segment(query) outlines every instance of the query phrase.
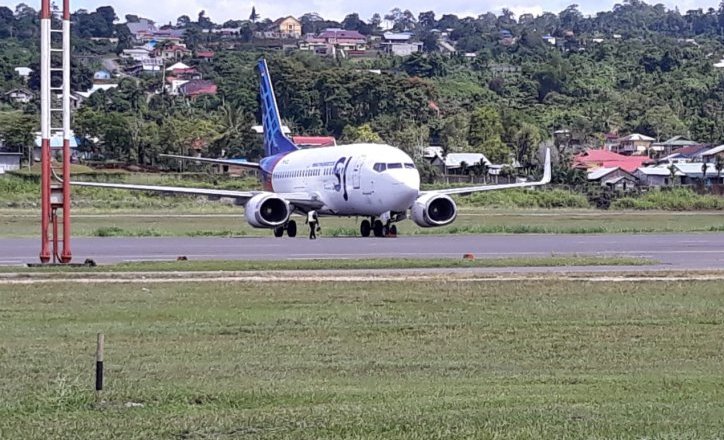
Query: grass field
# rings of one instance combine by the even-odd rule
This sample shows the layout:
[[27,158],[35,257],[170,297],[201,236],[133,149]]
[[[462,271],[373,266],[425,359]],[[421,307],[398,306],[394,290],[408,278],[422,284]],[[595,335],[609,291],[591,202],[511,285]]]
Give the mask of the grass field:
[[0,266],[0,273],[44,274],[49,273],[61,274],[62,276],[77,275],[81,277],[91,274],[128,273],[167,272],[197,272],[210,272],[215,275],[221,272],[268,271],[312,271],[382,269],[473,268],[549,267],[594,266],[643,266],[656,264],[661,262],[650,258],[621,256],[589,255],[551,255],[546,257],[519,257],[474,259],[450,258],[427,259],[419,258],[369,258],[332,260],[328,259],[266,260],[144,261],[101,265],[96,267],[80,266],[36,266],[32,267]]
[[[420,228],[410,221],[401,222],[398,229],[402,235],[419,234],[480,233],[614,233],[691,232],[707,232],[724,231],[724,216],[721,211],[697,212],[620,211],[568,210],[490,210],[483,208],[470,208],[461,210],[459,217],[452,225],[441,228]],[[86,209],[73,211],[73,236],[272,236],[271,231],[254,229],[246,223],[241,209],[223,205],[216,205],[211,212],[199,208],[187,211],[181,209],[165,211],[141,210],[103,211]],[[36,237],[39,230],[39,213],[31,210],[0,209],[0,237]],[[354,218],[322,218],[322,236],[346,236],[359,234],[359,220]],[[296,217],[299,227],[303,226],[303,219]]]
[[[724,286],[721,282],[485,282],[467,283],[450,281],[418,283],[382,282],[188,283],[96,285],[88,284],[0,286],[0,438],[151,438],[368,439],[501,438],[524,439],[632,438],[665,439],[722,438],[724,431]],[[96,331],[106,332],[106,389],[98,403],[92,391]]]

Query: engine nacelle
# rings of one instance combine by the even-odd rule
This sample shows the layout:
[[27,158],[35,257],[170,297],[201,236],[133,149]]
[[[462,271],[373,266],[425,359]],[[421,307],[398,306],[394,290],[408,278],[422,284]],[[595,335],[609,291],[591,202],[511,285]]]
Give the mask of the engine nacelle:
[[269,193],[262,193],[255,196],[248,200],[245,206],[245,216],[248,223],[252,226],[258,228],[272,228],[284,225],[289,219],[293,210],[288,201]]
[[434,194],[427,194],[416,199],[412,206],[411,213],[412,220],[420,227],[434,227],[443,226],[452,223],[455,219],[457,215],[457,208],[453,199],[446,195]]

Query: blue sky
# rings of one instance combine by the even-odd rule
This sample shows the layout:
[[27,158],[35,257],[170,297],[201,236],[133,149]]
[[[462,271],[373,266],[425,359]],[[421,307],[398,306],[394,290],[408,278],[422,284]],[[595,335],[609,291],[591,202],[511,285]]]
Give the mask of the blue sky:
[[[445,13],[453,13],[462,16],[475,16],[490,11],[498,14],[504,6],[517,14],[530,12],[536,15],[544,11],[559,12],[576,0],[547,0],[536,5],[526,0],[447,0],[441,5],[439,1],[429,0],[399,0],[394,2],[375,0],[368,0],[358,5],[354,2],[338,0],[288,0],[284,2],[268,0],[186,0],[182,2],[175,0],[131,0],[117,1],[71,0],[71,10],[84,9],[93,10],[100,6],[112,5],[121,20],[125,14],[131,13],[147,17],[160,23],[175,22],[177,17],[188,14],[193,20],[202,9],[215,22],[220,23],[229,19],[247,19],[254,4],[261,17],[275,19],[281,16],[290,15],[299,16],[307,12],[317,12],[325,18],[340,20],[349,13],[357,11],[362,19],[369,19],[376,11],[384,16],[391,8],[396,6],[403,10],[408,8],[416,15],[422,11],[433,10],[439,16]],[[670,8],[678,7],[683,14],[688,9],[718,7],[719,0],[663,0],[663,4]],[[624,0],[595,0],[587,2],[578,2],[580,10],[585,14],[591,14],[604,10],[610,10],[615,3],[622,3]],[[0,4],[14,9],[20,1],[0,0]],[[26,1],[25,3],[39,10],[40,1]],[[56,4],[61,4],[60,0],[56,0]]]

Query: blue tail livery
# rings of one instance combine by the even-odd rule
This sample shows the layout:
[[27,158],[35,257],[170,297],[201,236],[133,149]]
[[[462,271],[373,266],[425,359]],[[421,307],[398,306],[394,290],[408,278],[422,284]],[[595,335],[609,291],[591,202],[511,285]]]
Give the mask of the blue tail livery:
[[258,63],[258,67],[260,75],[260,96],[262,107],[262,122],[264,133],[264,143],[265,153],[266,157],[297,150],[299,148],[288,138],[284,134],[282,130],[282,124],[268,69],[265,59],[260,59]]

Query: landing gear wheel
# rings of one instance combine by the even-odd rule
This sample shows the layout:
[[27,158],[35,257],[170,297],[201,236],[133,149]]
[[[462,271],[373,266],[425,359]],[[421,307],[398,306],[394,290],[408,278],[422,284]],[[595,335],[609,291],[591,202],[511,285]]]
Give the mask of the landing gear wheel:
[[385,229],[384,231],[385,227],[383,224],[380,220],[375,220],[373,228],[374,236],[377,237],[383,237],[384,235]]
[[389,227],[386,225],[384,225],[382,231],[382,237],[388,237],[389,235]]
[[284,227],[282,226],[278,226],[273,229],[274,236],[278,238],[283,236],[284,232]]
[[397,235],[397,229],[396,225],[391,225],[389,228],[389,236],[392,237],[396,237]]
[[360,232],[362,237],[369,237],[371,232],[371,225],[369,221],[367,220],[363,220],[360,225]]
[[297,226],[295,221],[294,220],[290,220],[287,224],[286,228],[287,230],[287,234],[290,238],[294,238],[296,236],[297,232]]

